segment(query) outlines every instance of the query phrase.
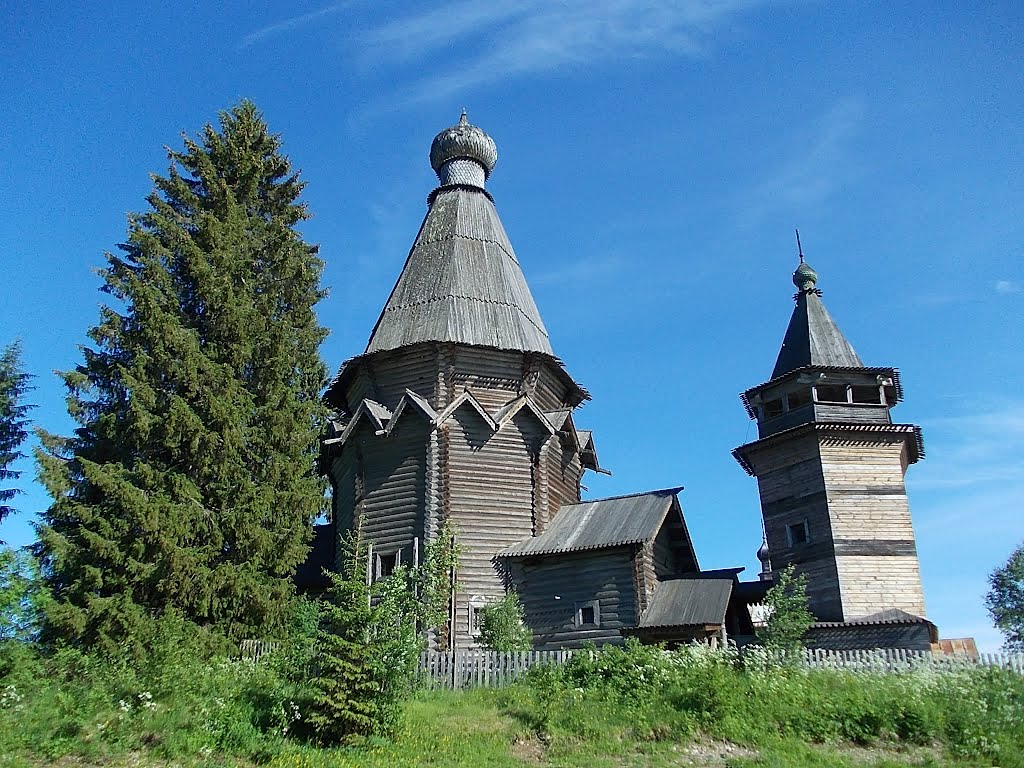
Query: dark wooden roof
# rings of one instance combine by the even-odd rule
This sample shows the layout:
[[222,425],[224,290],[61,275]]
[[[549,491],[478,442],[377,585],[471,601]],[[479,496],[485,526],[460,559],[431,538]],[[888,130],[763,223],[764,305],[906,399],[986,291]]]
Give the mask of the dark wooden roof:
[[908,463],[913,464],[926,456],[920,427],[908,424],[853,424],[826,422],[813,422],[801,424],[778,432],[738,447],[732,451],[734,457],[749,475],[755,475],[747,455],[751,450],[805,433],[815,432],[824,436],[842,434],[847,439],[854,441],[856,433],[867,434],[904,434],[908,447]]
[[498,553],[496,558],[521,557],[606,548],[645,542],[655,538],[671,508],[681,487],[605,499],[589,501],[561,507],[552,522],[542,534],[517,543]]
[[876,613],[842,622],[816,622],[813,626],[817,628],[827,628],[849,626],[899,625],[906,624],[932,624],[927,618],[915,615],[897,608],[891,608]]
[[663,581],[658,584],[648,607],[642,616],[638,626],[643,629],[674,627],[718,625],[724,624],[726,613],[733,588],[734,577],[723,578],[719,577],[703,578],[698,576]]
[[394,289],[370,337],[366,352],[373,353],[429,341],[458,343],[553,355],[549,338],[509,240],[490,197],[482,189],[458,186],[438,189]]
[[807,366],[817,366],[851,368],[862,368],[863,364],[856,352],[837,326],[824,305],[817,290],[799,291],[796,298],[796,306],[790,320],[771,378],[775,379],[799,368]]

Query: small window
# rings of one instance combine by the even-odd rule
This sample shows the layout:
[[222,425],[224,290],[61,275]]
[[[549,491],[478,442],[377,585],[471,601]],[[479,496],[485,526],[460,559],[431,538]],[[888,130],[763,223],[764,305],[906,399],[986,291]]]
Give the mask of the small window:
[[787,525],[787,530],[790,546],[797,546],[806,544],[810,542],[809,526],[806,520]]
[[578,603],[576,606],[576,627],[600,626],[600,609],[599,602],[595,600],[584,603]]
[[800,389],[787,393],[787,404],[790,411],[797,409],[810,404],[812,400],[810,389]]
[[782,398],[770,400],[765,402],[764,407],[764,418],[769,419],[782,415],[783,411],[783,403]]
[[815,387],[816,399],[818,402],[841,403],[848,403],[847,394],[847,387],[844,385],[819,384]]
[[872,386],[851,386],[851,395],[853,403],[870,404],[881,404],[881,390],[879,386],[876,385]]
[[393,574],[400,561],[400,556],[398,551],[387,554],[377,554],[375,566],[375,579],[381,579],[386,578]]
[[478,637],[481,633],[484,621],[484,605],[469,605],[469,632],[471,636]]

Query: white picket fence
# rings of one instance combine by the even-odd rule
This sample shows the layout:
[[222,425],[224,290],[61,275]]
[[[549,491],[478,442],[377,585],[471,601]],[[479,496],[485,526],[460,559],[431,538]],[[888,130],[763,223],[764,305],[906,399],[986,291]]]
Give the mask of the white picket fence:
[[[427,652],[421,655],[419,670],[424,685],[433,688],[455,689],[477,687],[501,687],[514,681],[533,666],[541,664],[563,664],[576,653],[589,651],[558,650],[509,653],[482,651]],[[1024,654],[981,654],[977,657],[937,655],[927,651],[912,651],[891,649],[870,651],[839,651],[807,650],[800,664],[813,669],[837,669],[881,673],[895,673],[926,667],[942,670],[953,670],[976,666],[993,666],[1024,674]]]

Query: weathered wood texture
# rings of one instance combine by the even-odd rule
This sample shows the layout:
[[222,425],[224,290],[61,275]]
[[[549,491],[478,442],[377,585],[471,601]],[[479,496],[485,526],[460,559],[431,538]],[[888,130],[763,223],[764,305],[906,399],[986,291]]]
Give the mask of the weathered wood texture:
[[[807,575],[809,606],[816,617],[825,621],[841,621],[843,615],[838,576],[831,546],[832,533],[818,448],[818,439],[813,435],[805,435],[751,452],[748,457],[757,477],[765,528],[773,569],[780,570],[791,564],[796,565],[798,573]],[[806,522],[809,534],[809,545],[791,545],[788,526]]]
[[555,516],[561,506],[580,502],[580,483],[583,472],[579,454],[572,443],[557,436],[548,442],[543,455],[543,469],[547,486],[547,503],[543,513],[543,519],[538,521],[538,533],[542,531]]
[[[635,597],[634,562],[634,547],[619,547],[614,549],[562,554],[511,561],[508,566],[524,606],[526,624],[534,631],[534,643],[536,649],[578,648],[588,642],[618,644],[624,642],[619,629],[635,625],[640,615]],[[578,609],[596,600],[597,625],[578,626]]]
[[402,418],[393,433],[387,436],[376,436],[369,427],[361,427],[357,440],[364,486],[362,513],[364,517],[364,533],[378,554],[387,555],[402,550],[401,561],[409,562],[412,555],[411,547],[415,538],[424,539],[424,504],[426,484],[426,447],[429,428],[427,422],[417,414],[410,414]]
[[806,646],[813,649],[836,650],[871,650],[879,648],[929,651],[931,646],[931,637],[928,626],[924,624],[889,624],[883,625],[847,626],[839,628],[811,628],[805,639]]
[[459,647],[471,644],[469,621],[470,601],[474,598],[493,599],[504,594],[504,585],[492,561],[494,554],[515,542],[533,535],[533,493],[531,467],[532,455],[539,446],[542,430],[531,417],[520,413],[495,434],[471,406],[461,406],[456,412],[450,426],[450,515],[458,532],[460,549],[457,598],[456,636]]
[[[408,562],[414,537],[427,544],[447,517],[455,524],[461,552],[454,612],[455,647],[473,647],[476,641],[470,633],[470,604],[504,595],[504,583],[491,559],[498,551],[543,529],[559,506],[579,500],[582,469],[579,450],[572,439],[555,438],[530,409],[523,408],[498,429],[466,402],[441,423],[432,424],[416,409],[405,409],[397,425],[388,424],[388,434],[379,434],[368,420],[362,421],[344,445],[336,446],[329,467],[336,490],[333,507],[338,536],[344,536],[361,514],[365,515],[367,535],[382,556],[402,549],[402,560]],[[544,355],[447,344],[428,343],[369,355],[351,362],[344,376],[345,401],[352,412],[365,397],[394,411],[407,388],[424,398],[439,415],[468,389],[492,418],[507,403],[527,393],[541,413],[579,404],[579,391],[554,360]]]
[[[881,433],[801,435],[750,451],[747,455],[757,477],[772,564],[775,571],[792,564],[808,576],[811,611],[822,621],[843,621],[896,607],[922,617],[925,610],[910,514],[903,477],[906,467],[906,435]],[[789,528],[807,523],[808,542],[795,541]]]

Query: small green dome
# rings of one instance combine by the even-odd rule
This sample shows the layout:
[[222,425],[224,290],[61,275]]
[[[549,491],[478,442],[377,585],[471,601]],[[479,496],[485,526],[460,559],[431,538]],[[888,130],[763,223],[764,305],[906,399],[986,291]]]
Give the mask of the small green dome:
[[805,262],[801,262],[793,274],[793,282],[800,291],[809,291],[814,289],[818,278],[817,272]]

